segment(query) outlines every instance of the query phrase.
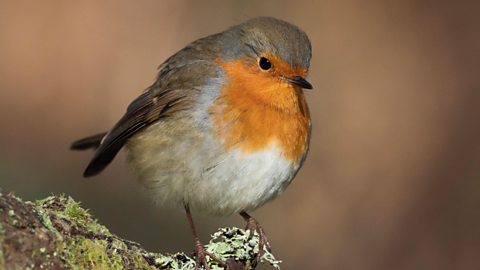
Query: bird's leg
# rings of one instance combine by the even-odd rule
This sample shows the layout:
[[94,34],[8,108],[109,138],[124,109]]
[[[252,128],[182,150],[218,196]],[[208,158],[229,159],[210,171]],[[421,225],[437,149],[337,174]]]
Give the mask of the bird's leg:
[[206,259],[206,252],[204,247],[201,243],[198,236],[193,220],[190,210],[189,205],[185,203],[184,206],[187,217],[194,239],[195,244],[194,245],[194,251],[196,258],[196,263],[195,270],[199,269],[202,264],[205,268],[205,269],[209,270],[210,268]]
[[259,224],[257,220],[252,217],[247,213],[245,211],[241,211],[240,214],[247,223],[246,228],[246,229],[250,231],[250,237],[252,237],[255,231],[258,233],[259,239],[259,257],[262,257],[264,253],[264,248],[265,248],[269,251],[271,251],[271,246],[262,227]]
[[206,255],[210,256],[213,260],[217,261],[220,265],[225,266],[225,263],[212,254],[206,251],[204,247],[201,243],[198,236],[193,220],[190,210],[189,205],[185,203],[184,206],[187,217],[192,233],[194,237],[195,244],[194,247],[194,251],[196,258],[196,264],[195,269],[198,270],[203,265],[206,270],[210,270],[207,259],[206,260]]

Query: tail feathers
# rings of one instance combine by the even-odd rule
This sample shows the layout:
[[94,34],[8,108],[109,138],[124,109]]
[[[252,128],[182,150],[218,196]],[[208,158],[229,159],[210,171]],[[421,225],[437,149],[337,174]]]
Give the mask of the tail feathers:
[[71,144],[70,149],[75,150],[76,150],[97,149],[100,145],[102,140],[108,132],[104,132],[102,133],[96,134],[76,141]]

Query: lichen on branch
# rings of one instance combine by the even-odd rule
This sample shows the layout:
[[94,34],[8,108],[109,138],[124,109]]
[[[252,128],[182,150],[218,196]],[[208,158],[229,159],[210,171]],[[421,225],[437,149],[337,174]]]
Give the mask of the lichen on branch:
[[[163,254],[145,251],[139,244],[121,238],[113,234],[104,226],[98,223],[96,219],[69,196],[53,196],[34,202],[24,201],[13,195],[0,192],[0,269],[134,269],[195,269],[195,259],[181,252],[173,254]],[[274,268],[279,269],[279,262],[268,250],[259,259],[258,235],[238,228],[222,228],[213,234],[210,242],[206,247],[209,252],[226,262],[229,269],[254,269],[259,261],[269,262]],[[212,269],[224,269],[211,259],[209,263]]]

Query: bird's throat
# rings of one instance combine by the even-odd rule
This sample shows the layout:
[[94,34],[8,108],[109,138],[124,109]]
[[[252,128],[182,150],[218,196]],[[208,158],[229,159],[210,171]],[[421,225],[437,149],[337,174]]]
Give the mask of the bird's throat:
[[292,86],[291,84],[269,74],[259,71],[256,66],[250,66],[241,60],[227,62],[216,61],[223,67],[227,77],[226,84],[222,87],[220,95],[210,108],[215,135],[221,138],[226,148],[239,148],[245,153],[260,151],[273,145],[279,147],[285,158],[296,164],[305,154],[309,139],[310,119],[308,108],[302,90]]

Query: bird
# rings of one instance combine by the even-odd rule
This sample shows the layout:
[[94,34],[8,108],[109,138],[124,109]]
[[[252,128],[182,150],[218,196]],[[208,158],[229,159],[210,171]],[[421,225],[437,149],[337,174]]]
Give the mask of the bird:
[[194,41],[165,60],[158,68],[158,74],[154,82],[129,104],[123,117],[107,132],[97,134],[75,141],[70,148],[74,150],[96,149],[94,154],[84,172],[84,177],[94,177],[107,167],[122,148],[126,151],[127,162],[138,179],[155,201],[171,203],[184,208],[194,239],[194,252],[197,270],[202,266],[209,270],[206,258],[208,254],[200,241],[192,217],[192,211],[206,214],[224,216],[240,214],[247,223],[247,229],[258,232],[261,251],[270,246],[262,227],[249,213],[280,195],[291,182],[303,164],[309,148],[311,135],[311,119],[304,91],[314,88],[307,79],[312,55],[311,43],[306,33],[298,27],[286,21],[271,17],[254,17],[220,32]]

